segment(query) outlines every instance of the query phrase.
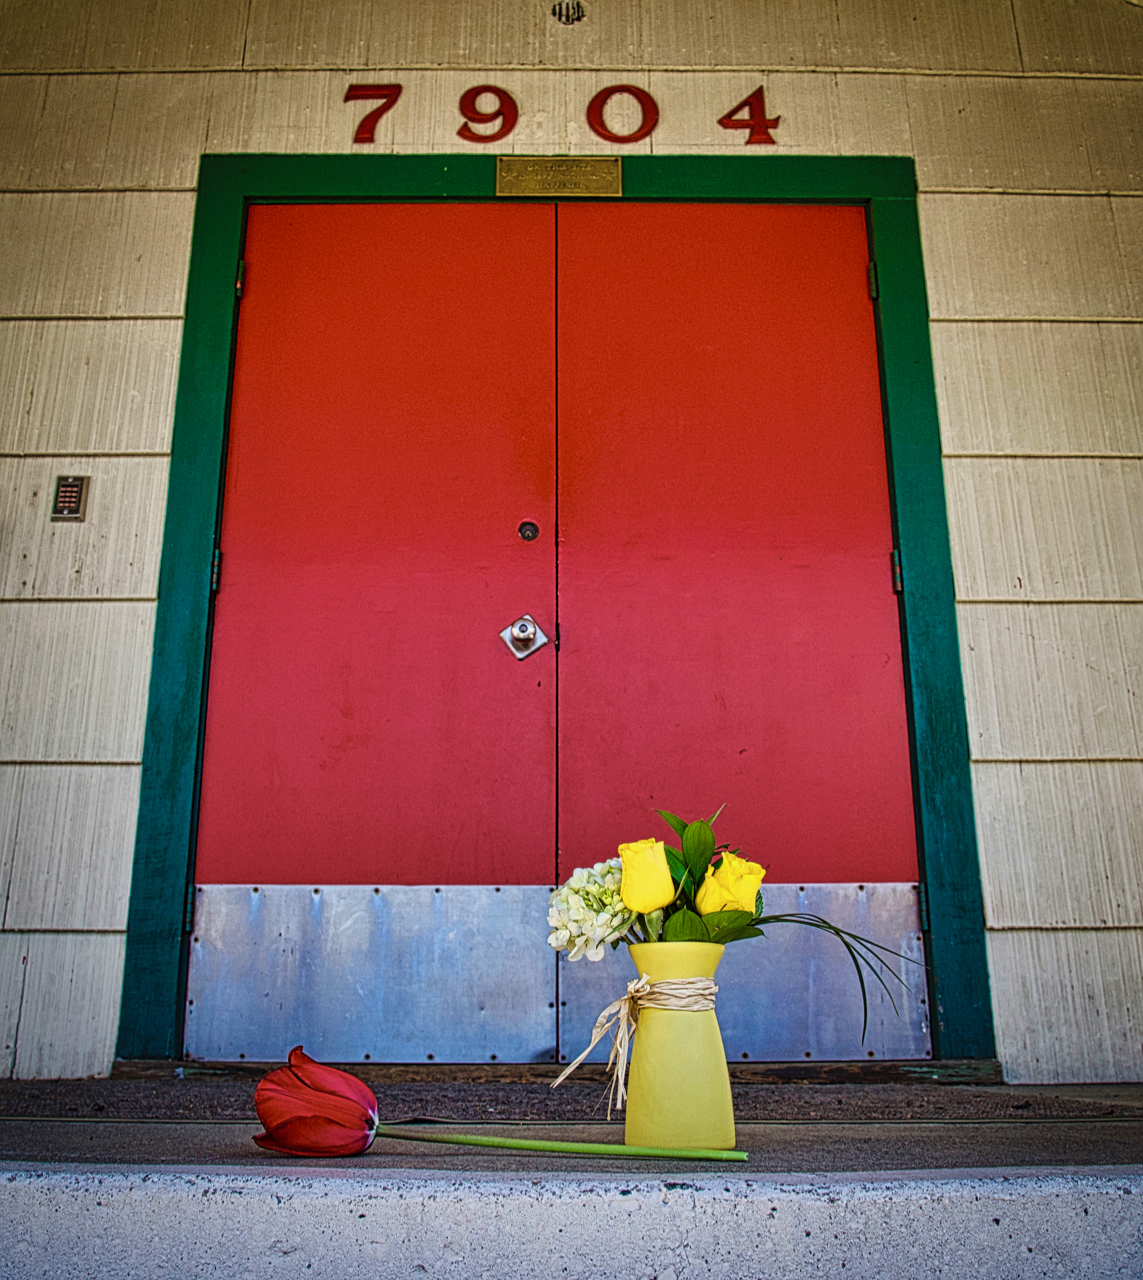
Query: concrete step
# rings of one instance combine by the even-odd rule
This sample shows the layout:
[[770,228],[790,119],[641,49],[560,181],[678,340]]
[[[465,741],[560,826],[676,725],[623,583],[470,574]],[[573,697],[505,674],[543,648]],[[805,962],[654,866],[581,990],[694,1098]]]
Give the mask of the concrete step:
[[[741,1280],[956,1277],[1143,1277],[1143,1087],[1132,1085],[1031,1088],[923,1084],[735,1084],[739,1147],[750,1156],[746,1164],[574,1157],[380,1139],[361,1157],[320,1162],[291,1160],[254,1147],[253,1078],[179,1078],[169,1069],[155,1079],[0,1083],[0,1278],[38,1277],[379,1277],[526,1277],[530,1280],[682,1280],[683,1275]],[[623,1124],[601,1122],[602,1079],[551,1092],[544,1080],[372,1080],[386,1118],[435,1113],[450,1119],[417,1130],[620,1143]]]
[[563,1280],[681,1280],[685,1276],[746,1280],[802,1280],[815,1276],[876,1280],[938,1276],[1015,1280],[1034,1277],[1137,1277],[1143,1274],[1143,1167],[1027,1168],[731,1176],[683,1170],[651,1176],[641,1171],[583,1174],[547,1159],[522,1173],[392,1169],[376,1164],[334,1169],[296,1163],[252,1166],[9,1163],[0,1170],[0,1274],[15,1280],[36,1277],[248,1277],[397,1278],[558,1277]]

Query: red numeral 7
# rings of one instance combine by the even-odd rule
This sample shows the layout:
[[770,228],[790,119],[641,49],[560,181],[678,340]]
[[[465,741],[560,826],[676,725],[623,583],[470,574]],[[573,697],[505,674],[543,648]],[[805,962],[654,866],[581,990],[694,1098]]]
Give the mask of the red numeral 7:
[[402,92],[402,85],[398,84],[375,85],[355,84],[348,87],[343,101],[347,102],[353,100],[380,100],[382,104],[365,115],[358,125],[353,140],[355,144],[375,142],[375,131],[378,120],[395,105]]
[[[757,144],[777,144],[770,131],[778,126],[781,116],[767,119],[764,98],[764,87],[760,86],[755,91],[717,121],[720,126],[727,129],[750,129],[750,135],[745,139],[746,145]],[[746,118],[736,118],[742,110],[747,112]]]

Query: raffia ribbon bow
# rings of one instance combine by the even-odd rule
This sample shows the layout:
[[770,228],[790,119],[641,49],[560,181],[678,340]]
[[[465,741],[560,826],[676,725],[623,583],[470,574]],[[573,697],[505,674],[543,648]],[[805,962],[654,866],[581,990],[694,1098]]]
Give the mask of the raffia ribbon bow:
[[612,1074],[609,1092],[608,1120],[613,1106],[623,1108],[626,1097],[625,1081],[629,1051],[641,1008],[654,1008],[699,1012],[715,1009],[715,996],[719,989],[712,979],[699,977],[652,982],[645,973],[627,984],[627,995],[605,1007],[596,1020],[589,1045],[562,1073],[552,1084],[553,1089],[563,1082],[588,1056],[614,1024],[615,1028],[607,1067]]

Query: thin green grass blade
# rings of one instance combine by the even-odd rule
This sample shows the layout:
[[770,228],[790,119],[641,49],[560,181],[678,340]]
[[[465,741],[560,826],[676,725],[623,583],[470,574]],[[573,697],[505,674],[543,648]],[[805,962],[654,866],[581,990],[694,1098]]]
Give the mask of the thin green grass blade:
[[415,1131],[380,1125],[375,1136],[411,1141],[547,1152],[575,1155],[653,1159],[685,1159],[715,1161],[746,1162],[749,1156],[746,1152],[734,1150],[655,1148],[621,1144],[570,1142],[506,1138],[477,1135]]
[[811,913],[789,913],[756,918],[755,924],[794,923],[801,924],[830,933],[844,946],[854,966],[863,1001],[863,1020],[862,1043],[865,1039],[868,1023],[868,994],[862,968],[863,964],[883,988],[895,1012],[900,1015],[893,995],[880,970],[885,969],[903,986],[908,986],[903,977],[887,962],[887,957],[916,964],[921,963],[886,946],[836,926],[824,918]]

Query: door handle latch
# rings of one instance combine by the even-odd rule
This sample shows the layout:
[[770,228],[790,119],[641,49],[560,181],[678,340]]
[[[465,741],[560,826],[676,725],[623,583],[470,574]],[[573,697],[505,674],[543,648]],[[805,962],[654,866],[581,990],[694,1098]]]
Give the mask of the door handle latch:
[[518,660],[522,660],[548,643],[549,639],[538,626],[530,614],[525,614],[499,633],[509,649]]

